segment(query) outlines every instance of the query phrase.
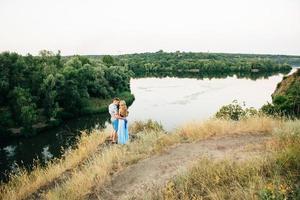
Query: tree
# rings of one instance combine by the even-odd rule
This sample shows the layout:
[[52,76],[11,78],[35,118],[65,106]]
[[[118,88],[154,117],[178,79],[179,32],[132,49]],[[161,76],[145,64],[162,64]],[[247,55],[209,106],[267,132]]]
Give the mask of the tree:
[[46,79],[45,78],[41,87],[43,88],[41,90],[43,91],[44,95],[43,103],[44,113],[48,120],[52,119],[50,118],[55,118],[57,114],[59,106],[58,107],[58,103],[56,100],[57,95],[56,86],[56,79],[51,73]]
[[19,125],[23,127],[27,130],[31,130],[32,126],[36,121],[37,119],[37,115],[36,104],[32,102],[32,97],[28,90],[24,89],[20,87],[15,87],[12,91],[9,96],[11,104],[11,108],[13,112],[13,116],[15,120],[18,124]]
[[103,56],[102,60],[106,65],[110,66],[114,65],[114,58],[113,57],[109,55],[104,55],[106,56]]
[[64,109],[66,111],[73,114],[78,115],[80,112],[84,104],[83,100],[84,96],[79,89],[77,84],[76,81],[72,80],[66,80],[62,91],[59,92],[60,96],[59,101],[60,99],[60,104]]

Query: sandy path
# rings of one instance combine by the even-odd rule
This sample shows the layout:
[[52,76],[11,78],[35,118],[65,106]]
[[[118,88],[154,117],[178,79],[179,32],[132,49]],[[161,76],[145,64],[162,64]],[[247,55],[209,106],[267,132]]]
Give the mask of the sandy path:
[[257,146],[267,140],[270,137],[264,136],[259,136],[243,135],[245,136],[240,136],[216,138],[206,140],[193,143],[185,143],[174,146],[162,154],[156,155],[144,160],[142,160],[135,164],[114,175],[109,183],[102,187],[95,188],[91,195],[87,199],[142,199],[144,193],[154,187],[161,186],[165,184],[167,180],[187,169],[194,161],[203,156],[207,156],[213,159],[220,159],[226,157],[230,157],[236,160],[241,160],[250,158],[261,155],[261,152],[256,148],[250,148],[251,145]]

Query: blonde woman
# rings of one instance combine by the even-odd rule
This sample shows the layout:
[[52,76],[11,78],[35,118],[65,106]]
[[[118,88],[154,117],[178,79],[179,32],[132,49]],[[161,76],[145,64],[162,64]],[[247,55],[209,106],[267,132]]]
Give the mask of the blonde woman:
[[127,117],[129,112],[128,112],[127,108],[126,103],[125,101],[121,100],[119,104],[119,116],[122,118],[119,118],[118,127],[117,136],[118,134],[118,144],[126,144],[128,142],[129,138],[128,127],[128,123],[126,117]]

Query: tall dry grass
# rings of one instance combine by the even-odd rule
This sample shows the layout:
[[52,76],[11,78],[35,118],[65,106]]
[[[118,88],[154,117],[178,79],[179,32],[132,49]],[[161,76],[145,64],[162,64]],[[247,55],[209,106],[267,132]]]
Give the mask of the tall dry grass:
[[42,167],[37,165],[32,172],[28,172],[24,169],[20,169],[18,173],[10,176],[10,181],[6,184],[2,184],[0,187],[0,199],[6,199],[4,200],[15,199],[23,199],[27,197],[31,194],[35,192],[41,187],[51,182],[55,179],[59,178],[62,174],[68,170],[72,169],[82,162],[83,160],[87,158],[96,151],[100,144],[104,144],[107,134],[100,133],[100,132],[96,130],[88,135],[84,133],[80,136],[78,144],[76,149],[69,150],[65,152],[61,159],[54,160],[48,163],[46,167]]
[[272,131],[275,137],[272,141],[272,155],[241,162],[236,162],[228,158],[220,161],[215,161],[207,158],[203,158],[196,162],[190,170],[169,181],[162,189],[157,188],[146,195],[148,199],[201,199],[223,200],[224,199],[263,199],[267,200],[294,199],[300,199],[300,121],[288,121],[283,123]]
[[265,116],[260,116],[258,117],[254,117],[243,119],[239,121],[219,119],[215,118],[200,122],[194,122],[188,123],[178,128],[176,132],[181,138],[188,140],[195,140],[208,138],[214,136],[221,136],[251,134],[255,135],[260,134],[268,134],[272,133],[274,129],[278,129],[283,125],[284,121],[277,118],[273,118]]
[[229,160],[213,161],[207,158],[201,158],[189,172],[175,178],[167,183],[160,193],[153,192],[150,199],[164,199],[168,200],[179,199],[212,199],[217,200],[230,199],[234,199],[238,200],[243,199],[254,199],[258,188],[263,186],[264,182],[260,177],[262,172],[261,170],[266,162],[262,160],[255,160],[250,162],[234,163]]
[[273,118],[265,116],[254,116],[254,117],[243,119],[239,121],[220,119],[213,118],[203,121],[194,121],[183,125],[177,128],[174,133],[165,135],[155,144],[157,149],[163,150],[167,146],[182,142],[194,142],[200,140],[206,139],[211,137],[232,136],[248,134],[256,135],[265,134],[273,134],[274,130],[278,129],[285,123],[284,120],[277,118]]

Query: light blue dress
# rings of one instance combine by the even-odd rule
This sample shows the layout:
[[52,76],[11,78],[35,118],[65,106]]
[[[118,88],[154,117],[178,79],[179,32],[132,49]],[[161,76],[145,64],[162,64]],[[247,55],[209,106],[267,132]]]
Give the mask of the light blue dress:
[[125,144],[127,143],[129,139],[128,126],[128,121],[125,119],[119,119],[118,128],[117,134],[118,136],[118,144]]

